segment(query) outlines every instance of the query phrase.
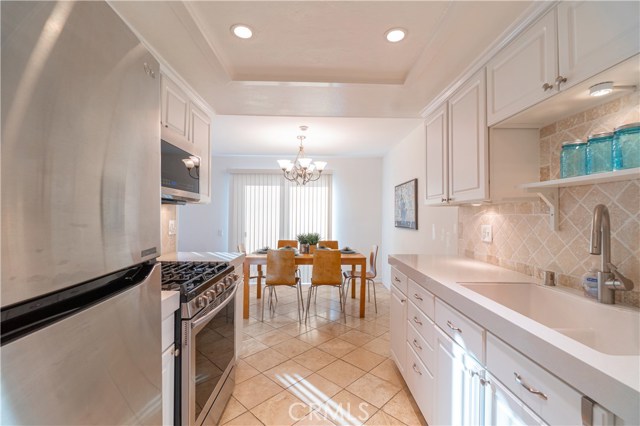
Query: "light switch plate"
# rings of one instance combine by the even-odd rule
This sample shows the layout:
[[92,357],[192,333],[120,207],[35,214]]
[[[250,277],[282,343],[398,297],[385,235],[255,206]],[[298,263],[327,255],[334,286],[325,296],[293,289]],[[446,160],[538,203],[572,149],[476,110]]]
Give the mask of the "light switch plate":
[[492,242],[492,225],[481,225],[481,239],[483,242],[490,243]]
[[171,236],[176,235],[176,221],[174,220],[169,220],[168,233]]

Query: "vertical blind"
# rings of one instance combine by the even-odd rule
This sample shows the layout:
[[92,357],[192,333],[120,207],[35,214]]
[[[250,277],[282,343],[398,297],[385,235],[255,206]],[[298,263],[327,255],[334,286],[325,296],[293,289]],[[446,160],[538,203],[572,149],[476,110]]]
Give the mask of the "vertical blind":
[[319,232],[321,239],[331,239],[331,174],[321,175],[319,180],[300,186],[287,180],[280,174],[256,173],[238,173],[232,175],[230,231],[230,244],[233,249],[239,244],[244,243],[248,253],[266,246],[275,248],[279,239],[295,239],[299,233]]

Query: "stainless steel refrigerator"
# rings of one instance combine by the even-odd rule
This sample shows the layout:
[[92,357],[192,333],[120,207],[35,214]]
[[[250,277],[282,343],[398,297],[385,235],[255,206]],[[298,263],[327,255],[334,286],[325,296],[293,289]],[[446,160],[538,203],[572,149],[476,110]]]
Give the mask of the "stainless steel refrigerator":
[[101,2],[0,2],[1,11],[1,310],[0,383],[2,424],[82,425],[161,424],[160,270],[154,260],[160,253],[160,77],[157,62],[108,4]]

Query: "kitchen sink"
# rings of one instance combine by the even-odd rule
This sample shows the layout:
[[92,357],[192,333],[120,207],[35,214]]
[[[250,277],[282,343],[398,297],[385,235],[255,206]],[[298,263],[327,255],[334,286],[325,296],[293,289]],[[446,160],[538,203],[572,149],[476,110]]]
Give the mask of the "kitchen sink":
[[529,283],[464,283],[463,286],[506,307],[569,337],[597,351],[612,355],[640,355],[640,312],[631,308],[600,304],[585,297],[562,290]]

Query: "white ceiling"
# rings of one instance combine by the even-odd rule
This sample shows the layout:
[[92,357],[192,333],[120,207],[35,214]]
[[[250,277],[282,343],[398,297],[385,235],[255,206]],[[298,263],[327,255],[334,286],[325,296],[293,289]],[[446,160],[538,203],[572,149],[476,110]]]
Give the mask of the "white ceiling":
[[[526,1],[199,1],[191,2],[113,1],[112,5],[145,41],[150,48],[216,111],[213,153],[222,154],[270,154],[285,147],[274,142],[293,134],[292,145],[299,125],[307,124],[332,155],[382,155],[406,134],[405,129],[414,124],[405,120],[392,124],[391,118],[418,118],[420,111],[523,15],[532,2]],[[251,40],[236,39],[229,28],[236,23],[248,24],[255,32]],[[388,43],[383,36],[393,26],[408,29],[407,39],[399,43]],[[281,130],[276,138],[262,128],[292,126],[288,131]],[[334,145],[321,133],[344,136]],[[288,117],[271,121],[264,117]]]

